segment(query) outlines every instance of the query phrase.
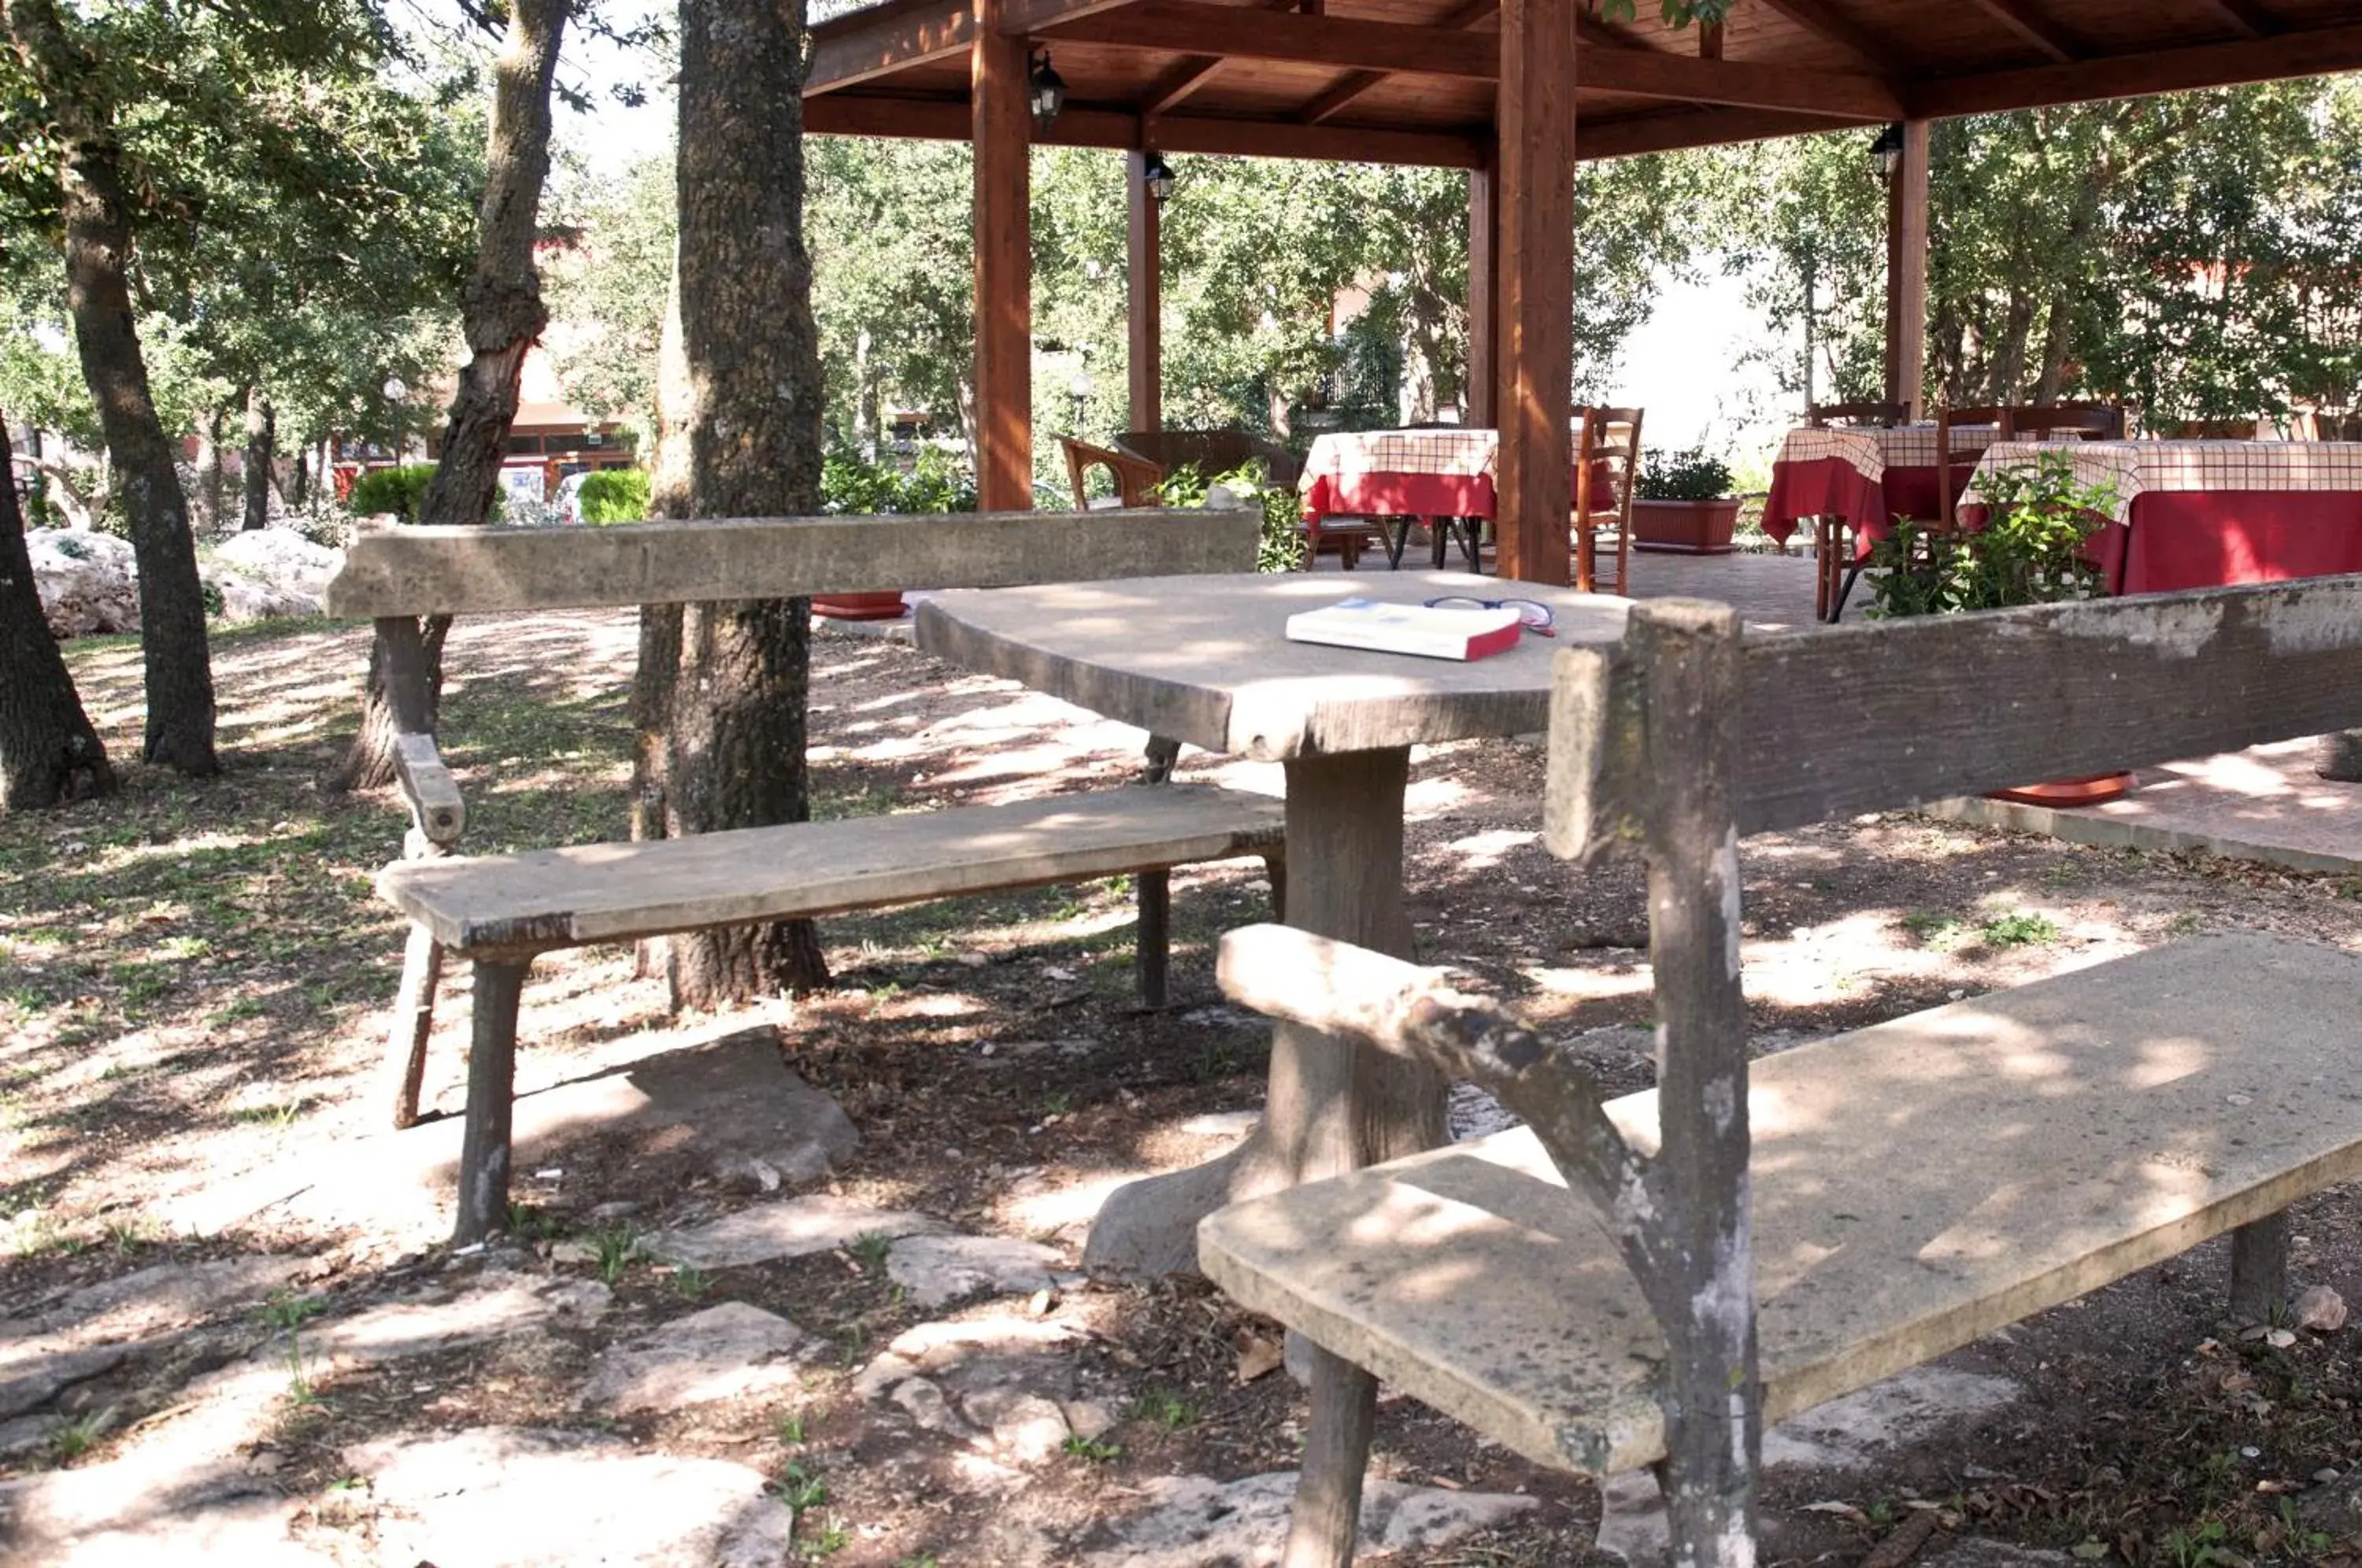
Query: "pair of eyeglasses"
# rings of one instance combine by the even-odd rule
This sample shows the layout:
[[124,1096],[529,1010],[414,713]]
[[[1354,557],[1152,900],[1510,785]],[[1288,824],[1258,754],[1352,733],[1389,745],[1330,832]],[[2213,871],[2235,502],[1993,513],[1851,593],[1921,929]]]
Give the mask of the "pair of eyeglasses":
[[1554,637],[1554,613],[1547,604],[1529,599],[1489,600],[1468,596],[1442,596],[1423,602],[1426,607],[1451,609],[1508,609],[1517,613],[1523,630],[1539,635]]

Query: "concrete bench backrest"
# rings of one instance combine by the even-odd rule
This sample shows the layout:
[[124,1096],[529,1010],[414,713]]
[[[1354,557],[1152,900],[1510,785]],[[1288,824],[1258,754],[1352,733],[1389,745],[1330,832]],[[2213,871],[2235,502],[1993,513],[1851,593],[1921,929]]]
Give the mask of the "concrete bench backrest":
[[580,528],[390,526],[359,534],[326,592],[331,615],[379,618],[435,613],[523,613],[929,588],[995,587],[1254,569],[1261,513],[1251,508],[714,520]]

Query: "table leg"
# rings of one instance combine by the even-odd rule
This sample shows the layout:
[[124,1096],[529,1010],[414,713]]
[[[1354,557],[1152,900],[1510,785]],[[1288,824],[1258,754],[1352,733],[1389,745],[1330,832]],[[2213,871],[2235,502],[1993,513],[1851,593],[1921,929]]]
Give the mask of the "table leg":
[[[1430,1071],[1314,1030],[1282,1023],[1275,1027],[1264,1120],[1236,1151],[1207,1165],[1129,1184],[1110,1195],[1094,1224],[1085,1253],[1085,1267],[1135,1274],[1196,1272],[1195,1227],[1199,1218],[1229,1203],[1435,1146],[1444,1140],[1442,1080]],[[1292,759],[1286,767],[1287,924],[1391,954],[1409,956],[1412,938],[1402,894],[1403,804],[1408,767],[1407,749]]]

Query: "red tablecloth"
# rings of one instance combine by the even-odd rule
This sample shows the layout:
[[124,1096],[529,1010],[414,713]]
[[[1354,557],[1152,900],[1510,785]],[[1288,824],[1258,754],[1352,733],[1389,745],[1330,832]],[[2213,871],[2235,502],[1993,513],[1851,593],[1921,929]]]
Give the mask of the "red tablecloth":
[[1764,531],[1783,547],[1803,521],[1818,516],[1840,516],[1853,525],[1858,553],[1866,554],[1871,541],[1887,536],[1895,518],[1907,517],[1932,521],[1939,515],[1937,469],[1932,467],[1888,467],[1880,479],[1868,478],[1842,458],[1827,458],[1802,462],[1775,462],[1762,522]]
[[1330,516],[1493,516],[1496,509],[1495,480],[1489,473],[1468,475],[1385,471],[1352,474],[1317,474],[1308,477],[1301,494],[1302,513],[1308,522]]

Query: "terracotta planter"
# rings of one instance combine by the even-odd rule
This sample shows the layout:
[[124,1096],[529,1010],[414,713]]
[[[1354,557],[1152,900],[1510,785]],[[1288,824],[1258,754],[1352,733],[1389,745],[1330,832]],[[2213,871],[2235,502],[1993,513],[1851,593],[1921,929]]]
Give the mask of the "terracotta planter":
[[1639,550],[1698,555],[1716,555],[1733,552],[1732,536],[1740,503],[1736,497],[1706,500],[1636,500],[1632,504],[1632,535],[1634,547]]
[[823,617],[839,620],[867,621],[898,619],[907,613],[907,607],[900,591],[814,596],[811,601],[813,613]]
[[2092,805],[2119,799],[2132,789],[2135,776],[2128,772],[2116,772],[1991,791],[1988,798],[2034,805],[2070,807]]

